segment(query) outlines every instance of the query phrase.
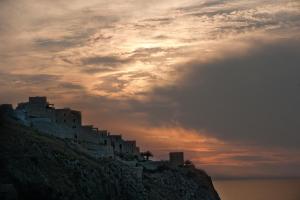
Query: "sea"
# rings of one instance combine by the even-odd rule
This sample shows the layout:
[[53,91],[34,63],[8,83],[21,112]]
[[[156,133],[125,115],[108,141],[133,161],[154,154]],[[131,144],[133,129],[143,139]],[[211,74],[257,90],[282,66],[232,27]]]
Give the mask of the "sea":
[[220,196],[221,200],[300,200],[300,179],[265,179],[261,180],[257,179],[252,180],[214,180],[213,183],[215,188]]

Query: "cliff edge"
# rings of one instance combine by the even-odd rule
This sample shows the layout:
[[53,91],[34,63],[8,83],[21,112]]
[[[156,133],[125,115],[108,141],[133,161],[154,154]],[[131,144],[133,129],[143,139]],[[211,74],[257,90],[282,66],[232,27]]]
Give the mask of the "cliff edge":
[[214,189],[211,179],[204,171],[192,168],[171,168],[166,166],[162,166],[155,170],[143,170],[141,174],[138,174],[136,168],[125,164],[115,159],[96,159],[78,150],[73,142],[41,134],[30,128],[22,126],[11,121],[6,121],[0,120],[0,199],[36,199],[51,200],[70,199],[74,200],[78,199],[83,200],[87,199],[108,200],[190,200],[218,200],[220,199],[217,193]]

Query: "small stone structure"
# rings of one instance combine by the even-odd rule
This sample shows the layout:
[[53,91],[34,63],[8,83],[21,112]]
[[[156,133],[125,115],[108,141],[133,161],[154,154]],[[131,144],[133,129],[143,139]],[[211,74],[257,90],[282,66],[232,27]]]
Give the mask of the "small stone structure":
[[184,164],[184,153],[182,152],[170,152],[169,155],[169,161],[171,165],[176,166],[183,166]]

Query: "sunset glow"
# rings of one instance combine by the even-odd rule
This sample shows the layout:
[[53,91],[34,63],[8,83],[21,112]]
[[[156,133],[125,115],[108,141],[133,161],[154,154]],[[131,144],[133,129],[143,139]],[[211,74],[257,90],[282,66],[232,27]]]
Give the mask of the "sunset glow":
[[143,150],[149,150],[155,154],[155,159],[166,159],[169,151],[179,150],[184,151],[187,158],[217,177],[234,176],[300,176],[299,123],[299,86],[300,30],[300,2],[296,0],[252,0],[248,1],[236,0],[184,0],[180,1],[170,0],[155,1],[151,0],[103,0],[45,1],[33,0],[0,1],[0,103],[15,103],[24,101],[30,96],[46,96],[58,107],[68,106],[83,112],[83,120],[85,124],[93,124],[103,129],[122,134],[124,138],[135,139]]

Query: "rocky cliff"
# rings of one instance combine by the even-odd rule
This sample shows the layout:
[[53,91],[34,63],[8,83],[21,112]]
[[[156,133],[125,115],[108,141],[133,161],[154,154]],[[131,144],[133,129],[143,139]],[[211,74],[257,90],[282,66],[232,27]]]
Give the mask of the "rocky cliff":
[[189,168],[172,168],[163,166],[153,171],[144,170],[141,176],[137,174],[135,168],[113,159],[95,159],[76,149],[73,145],[71,141],[63,140],[48,136],[43,135],[29,128],[21,126],[11,121],[6,123],[1,119],[0,126],[0,199],[41,199],[45,200],[70,199],[74,200],[78,199],[83,200],[87,199],[108,200],[175,200],[219,200],[218,195],[214,189],[210,178],[206,173],[200,170]]

